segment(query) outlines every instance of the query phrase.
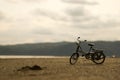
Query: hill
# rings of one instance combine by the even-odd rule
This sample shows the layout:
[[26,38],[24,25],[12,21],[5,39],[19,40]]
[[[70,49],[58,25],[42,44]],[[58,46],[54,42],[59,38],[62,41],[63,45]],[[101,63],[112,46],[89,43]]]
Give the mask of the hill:
[[[1,45],[0,48],[0,55],[45,55],[50,56],[48,55],[57,56],[68,56],[72,54],[74,51],[75,53],[76,45],[74,42],[57,42],[55,43],[39,43],[29,44],[25,44],[9,45],[4,45],[6,46]],[[108,56],[117,55],[115,56],[120,56],[120,41],[113,41],[115,42],[109,41],[95,41],[94,43],[97,45],[93,46],[98,49],[103,49],[105,54]],[[88,47],[87,43],[91,43],[92,42],[88,42],[86,43],[82,43],[83,50],[84,48],[87,51],[89,49],[89,45]]]

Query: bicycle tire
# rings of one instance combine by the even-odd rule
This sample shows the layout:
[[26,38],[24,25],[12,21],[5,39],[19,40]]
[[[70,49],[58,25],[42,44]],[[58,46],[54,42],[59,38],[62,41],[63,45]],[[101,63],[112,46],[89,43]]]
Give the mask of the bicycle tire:
[[[99,53],[94,53],[92,56],[92,61],[97,64],[101,64],[104,63],[106,55],[105,57],[105,54],[102,52],[97,52]],[[101,61],[100,62],[100,60],[101,60]]]
[[70,58],[70,64],[73,65],[77,62],[79,55],[78,53],[73,53]]

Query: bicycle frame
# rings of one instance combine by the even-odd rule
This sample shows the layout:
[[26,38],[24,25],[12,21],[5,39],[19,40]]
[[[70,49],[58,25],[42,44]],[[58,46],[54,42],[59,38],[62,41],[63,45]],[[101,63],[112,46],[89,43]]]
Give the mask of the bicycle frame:
[[[93,47],[91,45],[88,52],[83,51],[82,47],[81,46],[81,41],[79,40],[79,36],[77,40],[79,42],[75,44],[77,44],[76,53],[81,53],[82,55],[83,56],[87,54],[92,52],[93,51]],[[85,41],[86,43],[86,40]]]

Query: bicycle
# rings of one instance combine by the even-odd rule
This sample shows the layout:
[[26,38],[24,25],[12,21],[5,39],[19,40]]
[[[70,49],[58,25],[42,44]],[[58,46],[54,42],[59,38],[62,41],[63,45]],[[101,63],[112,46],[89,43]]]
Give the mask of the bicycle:
[[[104,53],[103,54],[103,50],[98,50],[93,48],[93,46],[96,44],[92,43],[89,43],[88,46],[90,46],[89,51],[87,52],[83,51],[82,47],[81,46],[81,42],[83,41],[80,41],[80,37],[78,37],[77,40],[76,44],[77,44],[76,52],[71,55],[70,58],[70,64],[73,65],[77,62],[78,59],[80,54],[83,56],[81,57],[85,56],[85,58],[90,60],[96,64],[100,64],[104,63],[106,57]],[[87,40],[84,40],[84,42],[87,42]]]

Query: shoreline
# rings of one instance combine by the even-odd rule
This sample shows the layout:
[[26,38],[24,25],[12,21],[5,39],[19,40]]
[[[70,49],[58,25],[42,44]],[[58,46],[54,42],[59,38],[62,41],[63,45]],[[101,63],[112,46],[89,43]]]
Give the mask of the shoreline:
[[69,58],[69,56],[43,56],[31,55],[0,55],[0,59],[4,59],[15,58],[19,58],[17,59],[22,58]]

